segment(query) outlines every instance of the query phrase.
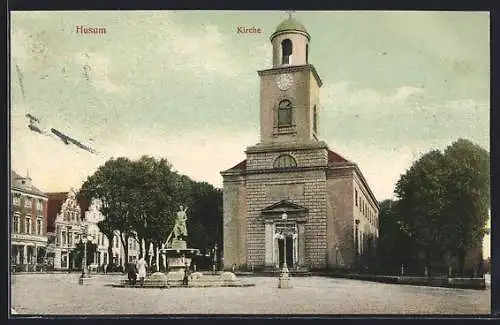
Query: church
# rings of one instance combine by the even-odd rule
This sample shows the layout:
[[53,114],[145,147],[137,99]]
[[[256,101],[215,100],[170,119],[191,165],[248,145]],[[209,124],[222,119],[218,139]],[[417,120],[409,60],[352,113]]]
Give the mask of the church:
[[246,159],[221,173],[223,180],[223,261],[225,269],[277,270],[285,263],[292,270],[304,270],[334,268],[353,268],[361,265],[364,258],[373,254],[378,236],[378,223],[379,205],[357,164],[330,149],[326,143],[317,137],[320,126],[321,107],[319,96],[322,81],[314,66],[309,63],[309,45],[311,37],[304,26],[294,18],[289,18],[280,23],[270,38],[273,50],[273,68],[257,71],[260,78],[260,142],[246,148]]

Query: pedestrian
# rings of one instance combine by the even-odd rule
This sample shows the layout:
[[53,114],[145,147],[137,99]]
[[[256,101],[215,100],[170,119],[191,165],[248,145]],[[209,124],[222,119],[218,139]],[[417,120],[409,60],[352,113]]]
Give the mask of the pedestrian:
[[137,266],[137,274],[139,278],[141,287],[144,285],[144,280],[146,276],[146,263],[141,253],[139,256],[139,259],[136,266]]
[[127,264],[127,269],[129,284],[134,285],[136,284],[137,276],[137,268],[135,263],[135,259],[133,260]]
[[189,268],[187,263],[186,263],[184,271],[184,275],[182,284],[185,286],[188,286],[189,278]]

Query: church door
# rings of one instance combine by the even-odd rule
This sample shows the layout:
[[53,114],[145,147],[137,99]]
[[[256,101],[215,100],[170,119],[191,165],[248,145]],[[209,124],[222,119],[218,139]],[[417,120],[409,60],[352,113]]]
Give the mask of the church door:
[[285,252],[286,254],[286,263],[288,267],[292,266],[294,262],[293,258],[294,254],[293,240],[292,236],[286,236],[285,239],[278,239],[279,255],[279,266],[282,267],[284,262]]

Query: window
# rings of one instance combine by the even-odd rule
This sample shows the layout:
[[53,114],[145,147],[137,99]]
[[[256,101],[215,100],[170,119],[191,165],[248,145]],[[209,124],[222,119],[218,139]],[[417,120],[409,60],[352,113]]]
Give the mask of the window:
[[39,235],[43,235],[43,221],[40,217],[38,220],[37,218],[37,234]]
[[281,42],[282,47],[282,64],[291,64],[290,56],[292,55],[292,43],[290,39],[286,39]]
[[65,245],[63,246],[67,245],[67,240],[66,231],[62,231],[62,245]]
[[19,233],[20,231],[20,216],[17,214],[16,213],[13,217],[13,232],[15,233]]
[[43,201],[41,200],[37,200],[37,211],[43,211]]
[[31,217],[26,217],[25,222],[25,233],[30,234],[32,233],[31,228],[32,227],[31,222]]
[[24,200],[24,207],[27,208],[32,208],[32,199],[28,197],[27,196]]
[[317,125],[318,121],[317,114],[317,109],[316,105],[314,105],[313,110],[313,129],[315,134],[317,134]]
[[278,109],[278,127],[284,127],[291,126],[292,124],[292,104],[290,100],[283,100],[279,102]]
[[355,190],[355,204],[357,208],[358,206],[358,192],[356,188]]
[[296,160],[290,155],[286,154],[278,157],[274,162],[273,167],[276,168],[290,168],[297,167],[297,165]]
[[73,234],[72,232],[68,232],[68,244],[70,247],[73,243]]
[[308,63],[308,44],[306,44],[306,63]]
[[13,205],[18,206],[22,205],[21,204],[21,201],[20,196],[21,195],[15,194],[13,196]]

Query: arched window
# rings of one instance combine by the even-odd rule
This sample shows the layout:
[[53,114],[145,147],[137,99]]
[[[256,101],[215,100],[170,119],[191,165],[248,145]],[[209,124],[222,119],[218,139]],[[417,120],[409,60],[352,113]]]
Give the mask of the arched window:
[[292,124],[292,104],[290,100],[286,100],[279,101],[278,112],[278,127],[282,127],[291,126]]
[[290,39],[286,39],[281,42],[282,50],[282,64],[290,64],[290,57],[292,54],[292,43]]
[[297,165],[296,161],[291,155],[285,154],[284,155],[280,155],[274,162],[273,167],[276,168],[290,168],[297,167]]

